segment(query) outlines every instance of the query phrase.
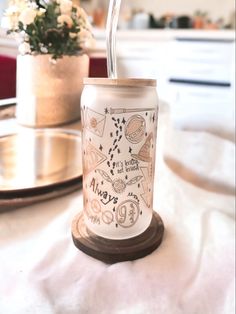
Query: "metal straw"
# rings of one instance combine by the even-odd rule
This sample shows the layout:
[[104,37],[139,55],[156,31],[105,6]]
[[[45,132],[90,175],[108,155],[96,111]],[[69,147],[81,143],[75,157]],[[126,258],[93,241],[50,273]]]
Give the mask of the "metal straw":
[[106,28],[106,36],[107,58],[107,65],[108,77],[111,78],[117,78],[117,72],[116,51],[116,34],[118,22],[121,0],[110,0]]

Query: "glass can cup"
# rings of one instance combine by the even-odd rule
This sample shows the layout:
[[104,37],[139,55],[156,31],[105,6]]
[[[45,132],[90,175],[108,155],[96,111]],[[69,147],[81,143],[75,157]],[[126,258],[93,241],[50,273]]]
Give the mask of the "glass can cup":
[[155,163],[156,139],[158,112],[158,99],[155,80],[143,79],[120,79],[98,78],[86,78],[84,82],[84,87],[81,100],[82,134],[83,176],[83,196],[84,205],[83,214],[86,227],[95,234],[104,238],[121,240],[134,237],[144,232],[150,224],[153,213],[153,198]]

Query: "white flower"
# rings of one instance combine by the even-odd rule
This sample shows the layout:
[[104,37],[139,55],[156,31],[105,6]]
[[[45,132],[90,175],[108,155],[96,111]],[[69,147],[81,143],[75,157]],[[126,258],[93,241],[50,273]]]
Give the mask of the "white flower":
[[19,50],[20,54],[24,55],[25,54],[31,53],[31,51],[29,43],[24,42],[19,45]]
[[24,25],[28,25],[34,22],[34,20],[37,14],[37,11],[33,9],[29,8],[28,8],[23,11],[22,12],[19,17],[19,21],[23,23]]
[[6,11],[7,14],[16,13],[20,14],[23,10],[27,8],[27,3],[25,1],[15,0],[13,5],[9,6],[7,10]]
[[69,37],[73,39],[77,37],[77,33],[75,33],[69,32]]
[[33,2],[34,3],[30,2],[29,7],[35,10],[39,8],[38,7],[37,4]]
[[78,40],[81,47],[85,50],[89,48],[95,47],[95,41],[91,33],[91,32],[88,31],[84,29],[85,30],[82,30],[79,34]]
[[5,24],[7,28],[12,29],[14,30],[18,28],[18,20],[20,13],[20,8],[18,6],[14,5],[10,7],[5,11]]
[[30,38],[28,34],[27,34],[23,31],[20,32],[21,38],[25,38],[24,39],[25,42],[29,42]]
[[83,18],[85,21],[87,19],[87,15],[83,8],[79,7],[80,6],[75,6],[77,9],[76,14],[77,12],[77,16]]
[[90,32],[84,29],[79,32],[79,37],[81,41],[86,41],[87,39],[91,39],[91,37],[92,37]]
[[59,25],[59,26],[63,26],[65,22],[65,24],[69,27],[67,28],[71,28],[73,24],[73,22],[71,18],[72,17],[70,17],[67,15],[63,15],[65,14],[58,16],[57,21]]
[[47,52],[48,54],[48,49],[46,47],[42,46],[41,48],[40,46],[40,50],[41,52],[46,54]]
[[60,10],[62,15],[71,15],[72,7],[72,1],[70,0],[60,0],[59,4],[60,6]]
[[13,30],[16,30],[18,27],[18,16],[14,15],[10,16],[6,16],[6,18],[4,20],[5,24],[4,24],[6,28]]
[[[28,0],[9,0],[9,2],[14,4],[7,9],[5,14],[6,26],[8,21],[9,34],[13,32],[20,38],[18,42],[20,54],[41,54],[52,53],[54,59],[61,57],[64,54],[63,50],[65,46],[64,39],[68,40],[68,46],[64,53],[68,54],[78,54],[85,47],[89,45],[92,37],[92,30],[85,11],[80,7],[74,4],[74,1],[70,0],[42,0],[38,1]],[[46,41],[42,28],[48,34],[55,32],[58,36],[57,44],[51,41],[51,37],[46,35]],[[44,9],[35,3],[40,3],[44,3]]]
[[18,6],[14,5],[12,6],[11,6],[6,10],[5,14],[6,16],[10,16],[15,14],[19,14],[20,12],[20,8],[19,10]]
[[47,11],[45,9],[41,8],[37,11],[37,15],[40,16],[41,16]]

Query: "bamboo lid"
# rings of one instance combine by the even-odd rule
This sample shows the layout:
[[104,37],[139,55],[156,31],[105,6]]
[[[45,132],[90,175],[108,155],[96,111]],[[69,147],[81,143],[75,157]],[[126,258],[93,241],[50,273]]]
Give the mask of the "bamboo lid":
[[147,79],[127,78],[121,78],[117,79],[107,78],[84,78],[83,82],[85,86],[86,85],[99,85],[120,86],[139,87],[156,87],[156,80],[152,79]]

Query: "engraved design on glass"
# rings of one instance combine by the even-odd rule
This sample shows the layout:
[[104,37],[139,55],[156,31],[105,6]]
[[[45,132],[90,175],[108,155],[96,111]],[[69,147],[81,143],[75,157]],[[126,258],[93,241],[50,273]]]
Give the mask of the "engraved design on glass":
[[99,169],[97,170],[100,174],[107,182],[111,183],[113,189],[115,193],[121,194],[126,191],[125,190],[127,185],[131,185],[137,183],[143,177],[141,176],[137,176],[127,182],[119,178],[120,179],[115,179],[113,182],[112,180],[106,172],[100,169]]
[[151,162],[152,160],[151,156],[150,155],[151,142],[153,139],[153,134],[151,133],[146,140],[144,144],[138,152],[137,154],[131,154],[132,157],[139,160],[146,162]]
[[83,158],[83,164],[84,174],[88,173],[92,171],[99,165],[104,162],[107,158],[104,154],[103,154],[97,149],[89,142],[86,142],[85,145],[84,156],[86,156],[86,158]]
[[111,115],[116,114],[131,113],[135,113],[144,112],[153,111],[153,108],[134,108],[130,109],[124,108],[110,108],[110,111],[109,111]]
[[[119,238],[119,229],[124,231],[126,236],[129,229],[140,230],[152,214],[153,190],[153,179],[154,173],[156,128],[157,118],[155,108],[135,108],[129,109],[123,108],[103,107],[104,113],[95,111],[85,105],[82,110],[83,118],[83,149],[84,154],[83,158],[84,168],[84,207],[85,221],[88,228],[104,238],[108,233],[112,239]],[[134,234],[139,231],[130,231],[130,234]]]
[[133,226],[136,222],[139,217],[140,208],[138,203],[132,200],[126,200],[119,204],[116,211],[116,220],[119,225],[124,228],[129,228]]
[[125,126],[125,136],[128,141],[134,144],[136,144],[142,141],[144,137],[146,129],[146,124],[145,120],[142,116],[138,115],[134,115],[130,117]]
[[142,183],[143,192],[145,193],[140,194],[140,195],[147,206],[149,209],[152,203],[152,197],[153,193],[152,188],[152,181],[151,183],[152,178],[152,174],[149,173],[149,169],[146,167],[141,167],[141,172],[142,170],[144,180],[142,180],[141,185]]
[[104,130],[106,117],[104,115],[92,110],[87,108],[85,115],[85,126],[88,130],[97,135],[100,137],[103,137]]

